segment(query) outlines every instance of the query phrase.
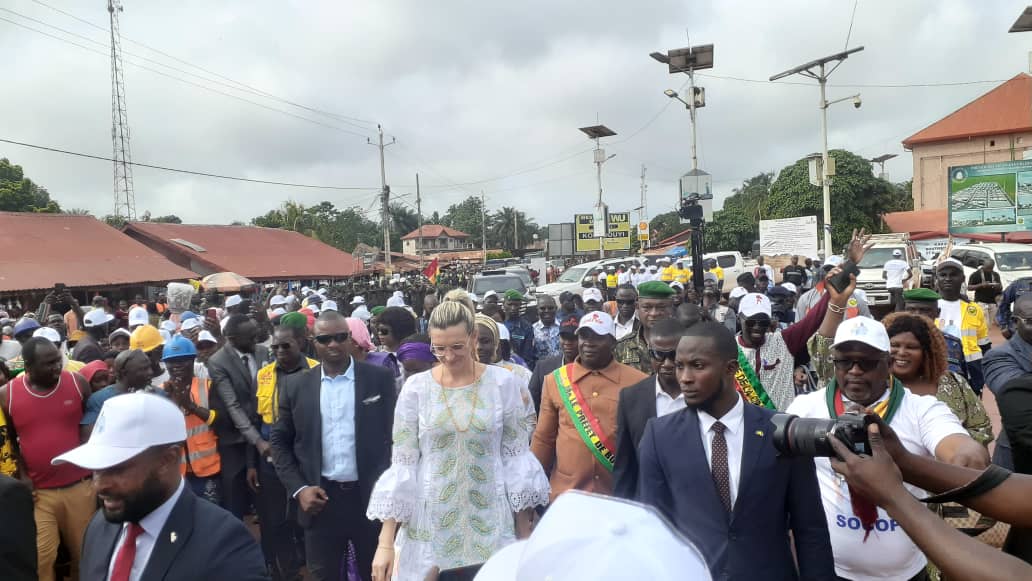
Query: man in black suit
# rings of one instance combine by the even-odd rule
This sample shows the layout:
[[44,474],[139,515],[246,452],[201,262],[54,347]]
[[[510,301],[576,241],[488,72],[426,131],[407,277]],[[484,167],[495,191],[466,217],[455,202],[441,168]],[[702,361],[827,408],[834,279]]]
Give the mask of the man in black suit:
[[617,430],[616,457],[614,465],[614,496],[631,500],[636,499],[639,469],[638,446],[650,419],[685,410],[684,397],[678,383],[674,361],[678,344],[686,328],[675,318],[661,320],[654,325],[648,336],[649,352],[655,374],[620,392],[617,413]]
[[639,500],[655,506],[695,543],[705,557],[715,580],[785,581],[800,579],[834,581],[836,577],[830,539],[812,457],[779,457],[773,445],[772,411],[745,403],[735,388],[738,352],[734,336],[721,323],[705,322],[687,328],[676,349],[677,376],[688,410],[648,421],[639,449],[640,460]]
[[194,581],[205,579],[266,580],[264,558],[253,537],[239,520],[215,504],[198,499],[181,476],[180,467],[187,437],[183,412],[167,398],[152,393],[137,392],[112,398],[105,403],[87,443],[55,458],[52,463],[67,462],[93,471],[93,484],[102,506],[92,519],[85,533],[80,568],[82,580]]
[[256,343],[258,328],[256,323],[246,315],[234,314],[228,318],[223,333],[228,342],[208,360],[207,365],[211,382],[211,404],[217,415],[214,426],[218,440],[218,449],[221,459],[222,490],[224,507],[238,517],[242,517],[250,505],[251,493],[257,486],[257,462],[260,456],[262,461],[271,454],[271,446],[260,434],[261,418],[257,411],[256,390],[257,371],[269,361],[268,349]]
[[27,486],[10,476],[0,475],[0,504],[3,508],[4,526],[0,527],[0,579],[11,581],[33,581],[37,579],[37,568],[36,529],[34,514],[34,505],[32,493]]
[[544,378],[551,374],[560,367],[571,363],[575,360],[578,354],[579,343],[577,335],[577,329],[579,325],[579,318],[572,316],[566,316],[559,324],[559,330],[560,354],[538,360],[534,368],[528,387],[537,412],[540,408]]
[[353,360],[348,353],[349,328],[346,319],[334,310],[321,313],[315,325],[314,337],[321,365],[284,378],[279,400],[279,415],[271,433],[276,471],[286,490],[297,502],[300,523],[305,532],[308,571],[312,579],[338,579],[348,541],[354,543],[359,574],[369,580],[380,528],[379,522],[368,521],[365,515],[371,493],[378,478],[390,465],[393,416],[396,397],[394,376],[386,369]]
[[[1004,429],[1010,438],[1014,471],[1021,474],[1032,474],[1032,375],[1023,375],[1007,382],[998,393],[998,405]],[[1032,564],[1032,529],[1023,527],[1012,526],[1003,548],[1008,553]]]

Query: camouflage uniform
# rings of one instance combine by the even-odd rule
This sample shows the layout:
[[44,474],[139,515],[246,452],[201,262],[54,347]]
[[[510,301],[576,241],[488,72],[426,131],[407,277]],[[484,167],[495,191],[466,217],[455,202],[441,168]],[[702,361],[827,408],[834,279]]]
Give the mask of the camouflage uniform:
[[652,360],[647,342],[644,337],[646,331],[640,321],[636,319],[631,333],[618,341],[614,349],[614,357],[621,363],[639,370],[649,375],[653,374]]

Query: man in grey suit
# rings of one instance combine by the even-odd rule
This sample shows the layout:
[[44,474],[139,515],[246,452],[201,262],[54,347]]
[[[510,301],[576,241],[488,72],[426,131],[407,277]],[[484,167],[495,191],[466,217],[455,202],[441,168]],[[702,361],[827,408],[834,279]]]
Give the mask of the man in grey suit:
[[196,581],[203,579],[232,579],[236,581],[255,581],[267,579],[263,555],[253,537],[240,521],[215,504],[197,499],[180,474],[180,464],[187,437],[183,412],[168,399],[152,393],[137,392],[112,398],[105,403],[87,443],[56,457],[53,464],[66,462],[93,471],[93,484],[102,507],[93,517],[85,532],[80,569],[81,579],[88,580]]
[[279,416],[270,433],[276,470],[287,492],[297,503],[299,524],[304,528],[308,571],[313,580],[339,579],[348,541],[354,544],[361,579],[371,579],[371,569],[381,525],[366,518],[366,511],[374,484],[391,463],[392,426],[396,396],[394,376],[387,369],[353,360],[347,351],[350,334],[346,318],[334,311],[324,311],[315,324],[314,339],[321,365],[284,377],[279,399]]
[[256,462],[265,460],[271,456],[271,446],[260,434],[261,418],[257,411],[256,388],[257,371],[269,361],[268,349],[256,343],[258,331],[257,323],[245,315],[235,314],[228,317],[223,333],[228,342],[208,360],[207,365],[211,382],[211,402],[216,414],[214,426],[218,441],[218,450],[221,457],[222,492],[225,508],[238,517],[242,517],[250,504],[251,492],[257,481]]

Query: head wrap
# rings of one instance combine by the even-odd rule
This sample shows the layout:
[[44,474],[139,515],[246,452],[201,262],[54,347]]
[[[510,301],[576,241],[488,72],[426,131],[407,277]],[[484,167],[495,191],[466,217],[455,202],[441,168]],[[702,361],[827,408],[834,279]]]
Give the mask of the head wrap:
[[940,300],[942,298],[938,293],[931,289],[925,288],[918,288],[904,291],[903,298],[906,301],[933,302]]
[[371,351],[375,349],[370,338],[368,328],[362,320],[348,316],[346,320],[351,333],[351,337],[359,347],[366,351]]
[[[500,336],[497,322],[491,317],[481,314],[477,314],[475,321],[477,325],[485,327],[492,336],[495,344],[495,351],[494,355],[497,356],[497,347],[500,342]],[[488,361],[483,363],[489,364],[494,362],[492,361]]]
[[669,298],[676,292],[666,282],[660,281],[650,281],[639,284],[638,288],[638,293],[640,298],[653,298],[658,299]]
[[399,346],[396,355],[399,361],[403,362],[409,360],[423,361],[432,363],[438,361],[431,352],[430,345],[420,342],[405,343]]

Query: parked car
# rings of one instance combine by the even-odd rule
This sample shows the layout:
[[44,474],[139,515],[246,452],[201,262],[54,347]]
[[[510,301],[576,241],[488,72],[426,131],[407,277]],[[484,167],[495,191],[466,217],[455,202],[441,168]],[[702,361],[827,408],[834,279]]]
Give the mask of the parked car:
[[964,266],[965,282],[986,258],[993,259],[996,264],[996,270],[1000,275],[1002,285],[1005,289],[1010,283],[1019,278],[1032,276],[1032,246],[1023,244],[1007,243],[986,243],[984,244],[972,244],[955,246],[950,253],[951,257],[960,261]]
[[609,266],[627,265],[632,264],[640,265],[647,263],[643,257],[622,257],[620,258],[610,258],[588,262],[572,266],[566,269],[554,283],[543,285],[537,288],[537,294],[546,294],[558,298],[564,292],[568,291],[580,294],[586,280],[592,284],[596,281],[597,275]]
[[904,289],[919,288],[923,276],[921,256],[907,233],[896,233],[874,235],[870,238],[873,245],[866,253],[858,265],[860,273],[857,277],[857,288],[865,293],[870,306],[885,306],[890,304],[890,298],[883,275],[885,263],[894,258],[894,252],[899,249],[904,254],[900,259],[906,261],[912,268],[912,277],[904,283]]
[[522,312],[534,323],[537,319],[537,313],[536,309],[537,301],[536,296],[530,291],[530,287],[524,280],[529,278],[529,272],[522,277],[519,273],[506,270],[485,270],[475,276],[471,279],[467,290],[476,296],[478,303],[482,300],[485,293],[491,290],[495,291],[498,295],[503,295],[510,290],[516,290],[524,296],[525,300]]

